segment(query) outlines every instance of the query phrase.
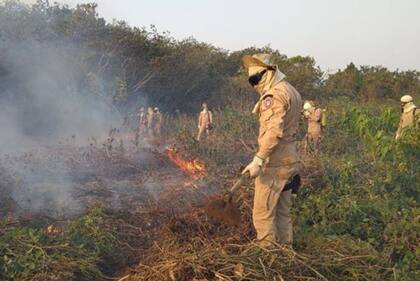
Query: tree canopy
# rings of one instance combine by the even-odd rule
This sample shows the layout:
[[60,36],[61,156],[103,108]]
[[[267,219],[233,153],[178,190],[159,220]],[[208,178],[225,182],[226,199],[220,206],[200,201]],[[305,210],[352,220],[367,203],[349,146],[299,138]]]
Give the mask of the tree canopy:
[[[252,90],[246,83],[246,78],[242,70],[240,59],[243,55],[258,52],[268,52],[273,54],[275,61],[286,75],[288,80],[299,90],[306,99],[318,99],[341,95],[370,101],[380,98],[391,98],[395,99],[404,94],[417,94],[420,89],[419,71],[392,71],[380,66],[366,66],[356,67],[352,62],[343,70],[328,76],[318,67],[314,58],[306,56],[289,57],[267,46],[260,48],[253,47],[238,51],[232,52],[190,38],[176,41],[168,32],[160,32],[154,27],[131,27],[124,21],[107,22],[96,13],[97,3],[85,4],[72,8],[42,0],[31,6],[14,0],[0,4],[0,55],[7,56],[16,45],[22,47],[32,57],[40,56],[42,49],[52,50],[72,63],[71,79],[73,85],[63,85],[63,88],[72,87],[80,91],[98,95],[121,110],[132,111],[143,105],[153,104],[169,111],[177,109],[188,112],[194,110],[203,100],[210,100],[213,106],[222,107],[239,99],[254,101],[255,96],[245,97]],[[4,61],[0,61],[0,94],[5,96],[6,88],[19,82],[13,74],[13,69]],[[46,60],[52,59],[45,54],[39,59]],[[67,83],[61,79],[60,83]]]

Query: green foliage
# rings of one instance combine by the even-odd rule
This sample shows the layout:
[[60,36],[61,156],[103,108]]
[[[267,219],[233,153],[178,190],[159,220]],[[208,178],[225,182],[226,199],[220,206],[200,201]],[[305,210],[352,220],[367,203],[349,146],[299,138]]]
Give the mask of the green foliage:
[[98,205],[91,209],[88,215],[82,217],[70,225],[69,232],[69,238],[72,244],[83,250],[99,256],[103,256],[114,251],[117,246],[117,241],[115,235],[114,237],[115,230],[104,225],[106,222],[103,216],[105,211],[103,205]]
[[[389,267],[393,269],[397,280],[416,280],[419,276],[419,258],[418,245],[420,229],[419,213],[420,209],[417,201],[420,195],[418,185],[420,178],[417,168],[420,164],[419,145],[419,132],[414,130],[400,141],[394,141],[394,135],[399,114],[391,108],[363,106],[359,104],[344,110],[336,110],[344,106],[339,106],[329,111],[335,121],[332,124],[333,134],[328,134],[324,139],[324,152],[321,158],[324,171],[324,186],[320,186],[316,189],[304,192],[298,199],[297,206],[298,222],[297,245],[306,240],[308,235],[321,236],[341,236],[364,241],[376,249],[378,257],[387,262]],[[338,155],[335,147],[337,143],[343,146]],[[393,279],[389,272],[386,279]]]
[[358,69],[352,62],[343,70],[339,70],[335,73],[329,76],[324,82],[324,86],[322,90],[329,96],[337,96],[342,95],[354,98],[359,98],[364,101],[376,101],[382,98],[387,98],[398,99],[401,95],[409,94],[414,96],[418,95],[420,88],[420,73],[417,71],[392,71],[380,66],[371,67],[367,66],[362,66]]
[[343,128],[348,128],[350,132],[358,135],[363,141],[366,146],[368,151],[372,154],[372,158],[382,160],[392,152],[395,153],[393,137],[395,129],[395,124],[398,124],[398,116],[390,107],[381,108],[381,112],[375,115],[365,109],[366,110],[361,109],[360,106],[354,106],[345,112],[344,120],[341,124]]
[[16,227],[7,227],[0,237],[0,280],[20,281],[73,280],[103,280],[107,279],[104,274],[109,270],[107,263],[111,255],[116,259],[121,259],[130,252],[120,239],[118,231],[112,227],[102,205],[97,205],[89,209],[88,213],[75,221],[60,234],[48,234],[46,227],[38,228]]
[[327,95],[344,95],[350,97],[356,97],[362,85],[362,77],[360,72],[354,64],[350,63],[344,70],[339,70],[334,74],[329,76],[325,82],[324,89]]
[[[250,88],[246,83],[241,72],[241,56],[258,52],[269,52],[293,85],[306,96],[315,97],[321,83],[322,73],[313,58],[298,56],[289,58],[268,47],[260,48],[250,48],[231,53],[227,51],[191,38],[178,41],[165,32],[161,33],[153,26],[149,28],[132,28],[122,21],[107,23],[96,14],[97,4],[85,4],[72,8],[42,1],[30,6],[17,1],[9,1],[0,4],[0,32],[2,36],[1,53],[6,53],[16,45],[36,46],[25,51],[37,57],[37,48],[42,49],[52,48],[62,54],[62,58],[73,62],[76,67],[74,74],[68,74],[73,77],[80,93],[87,91],[114,104],[121,110],[126,111],[137,110],[140,106],[149,103],[158,105],[165,111],[181,110],[191,112],[205,100],[211,100],[212,106],[225,107],[226,94],[237,99],[249,99],[246,106],[251,106],[256,95],[242,95],[244,90],[250,92]],[[0,77],[6,80],[4,84],[20,83],[7,76],[2,77],[0,72]],[[0,70],[9,71],[7,65],[0,65]],[[239,76],[243,88],[237,90]],[[92,86],[91,76],[95,79]]]
[[[289,57],[267,46],[260,48],[249,48],[234,52],[229,52],[206,43],[199,42],[193,38],[177,41],[166,32],[159,32],[153,25],[149,29],[131,27],[123,21],[108,23],[96,13],[97,4],[85,4],[72,8],[42,1],[30,6],[17,1],[7,1],[0,4],[0,30],[2,37],[0,52],[7,53],[15,44],[31,46],[32,42],[37,42],[35,48],[30,48],[26,51],[36,53],[36,48],[48,48],[55,48],[77,66],[73,77],[80,92],[88,91],[114,104],[122,111],[132,111],[147,103],[159,105],[165,112],[178,110],[192,112],[205,100],[211,101],[211,106],[223,108],[227,103],[242,111],[247,107],[251,107],[256,97],[247,83],[241,65],[241,56],[261,52],[273,54],[274,61],[287,76],[287,80],[307,99],[321,99],[341,95],[370,101],[385,97],[395,99],[404,94],[418,95],[420,88],[420,74],[416,71],[390,71],[382,67],[357,67],[351,62],[346,68],[326,77],[317,65],[313,57],[301,56]],[[9,70],[6,65],[0,65],[0,77]],[[9,81],[10,77],[6,75],[4,85],[11,85],[7,82],[20,84],[19,81]],[[96,85],[92,86],[91,76],[96,77]]]

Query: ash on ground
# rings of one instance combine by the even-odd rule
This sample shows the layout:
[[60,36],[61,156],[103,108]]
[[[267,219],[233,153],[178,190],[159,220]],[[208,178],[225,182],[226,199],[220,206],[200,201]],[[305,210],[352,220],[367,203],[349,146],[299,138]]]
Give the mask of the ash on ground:
[[73,144],[62,144],[47,146],[16,156],[3,155],[0,159],[0,212],[2,216],[9,216],[29,218],[39,216],[43,216],[53,219],[66,219],[82,215],[87,207],[99,201],[104,203],[107,208],[135,212],[158,201],[162,202],[166,207],[176,209],[192,202],[191,198],[200,196],[195,182],[168,161],[162,153],[149,147],[140,149],[129,147],[117,147],[111,151],[104,145],[100,146],[91,143],[86,146],[77,146]]

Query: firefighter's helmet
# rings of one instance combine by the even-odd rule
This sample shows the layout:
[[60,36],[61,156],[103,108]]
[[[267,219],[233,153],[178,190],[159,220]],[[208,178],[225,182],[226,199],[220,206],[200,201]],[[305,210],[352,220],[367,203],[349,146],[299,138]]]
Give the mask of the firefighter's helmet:
[[413,102],[413,100],[412,96],[408,95],[403,95],[405,96],[402,96],[400,100],[402,104],[403,103],[408,103]]

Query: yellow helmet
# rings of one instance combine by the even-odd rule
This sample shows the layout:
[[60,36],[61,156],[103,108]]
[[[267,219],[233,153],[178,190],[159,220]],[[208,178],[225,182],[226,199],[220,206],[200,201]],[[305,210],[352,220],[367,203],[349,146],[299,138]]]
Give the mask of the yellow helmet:
[[308,110],[312,108],[312,104],[308,101],[307,100],[304,104],[303,108],[304,110]]

